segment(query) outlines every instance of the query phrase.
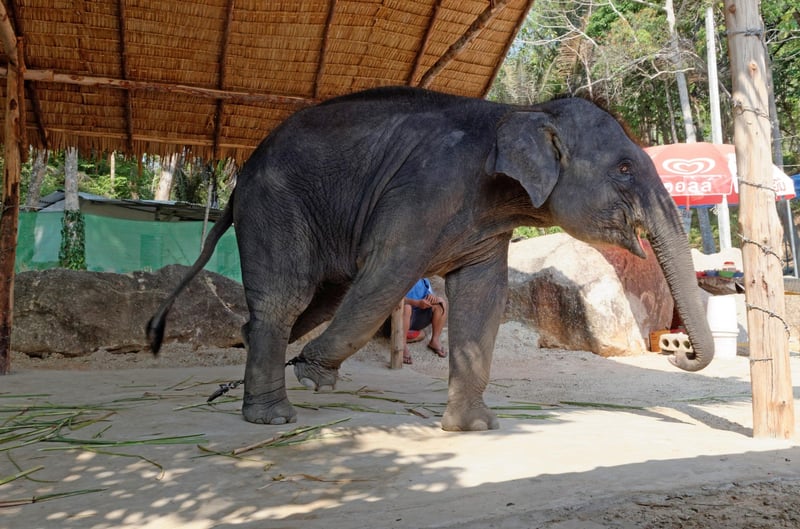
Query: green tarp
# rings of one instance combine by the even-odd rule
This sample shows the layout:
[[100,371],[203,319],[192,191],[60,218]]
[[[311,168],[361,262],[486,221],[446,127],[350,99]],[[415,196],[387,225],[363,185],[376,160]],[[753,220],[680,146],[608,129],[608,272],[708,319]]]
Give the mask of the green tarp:
[[[84,215],[86,263],[88,270],[121,273],[136,271],[153,271],[170,264],[191,265],[199,254],[201,245],[202,222],[189,221],[169,222],[128,220],[96,215]],[[61,238],[62,212],[24,212],[19,215],[19,229],[15,271],[38,270],[57,267]],[[219,242],[211,259],[205,268],[241,282],[240,264],[234,230],[230,228]]]

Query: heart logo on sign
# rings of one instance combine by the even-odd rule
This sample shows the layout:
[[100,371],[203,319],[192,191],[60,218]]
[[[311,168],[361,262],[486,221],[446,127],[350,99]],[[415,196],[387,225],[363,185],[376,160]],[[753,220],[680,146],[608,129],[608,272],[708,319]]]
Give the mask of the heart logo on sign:
[[689,175],[693,175],[708,172],[715,167],[715,161],[710,158],[696,158],[690,159],[670,158],[672,159],[667,159],[662,162],[662,167],[668,171],[676,174]]

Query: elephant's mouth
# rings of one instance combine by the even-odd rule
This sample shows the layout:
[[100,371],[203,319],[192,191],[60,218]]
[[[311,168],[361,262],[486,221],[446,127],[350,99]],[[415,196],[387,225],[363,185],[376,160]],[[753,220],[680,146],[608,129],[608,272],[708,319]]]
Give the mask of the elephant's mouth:
[[627,231],[622,234],[623,240],[621,246],[622,246],[633,254],[643,259],[647,258],[644,248],[643,238],[647,238],[647,231],[641,226],[635,226],[632,230]]

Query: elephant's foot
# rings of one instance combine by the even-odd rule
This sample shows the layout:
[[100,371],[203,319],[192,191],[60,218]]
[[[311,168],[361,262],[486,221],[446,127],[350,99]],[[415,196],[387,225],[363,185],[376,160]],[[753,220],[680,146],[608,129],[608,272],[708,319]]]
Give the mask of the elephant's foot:
[[499,423],[494,413],[482,402],[467,406],[461,406],[448,403],[448,404],[442,419],[442,429],[446,431],[481,431],[499,428]]
[[323,392],[332,391],[335,387],[338,376],[338,370],[324,367],[312,361],[306,360],[303,356],[299,356],[289,363],[293,365],[295,375],[300,383],[310,389]]
[[243,401],[242,413],[246,421],[253,423],[262,424],[279,425],[296,422],[297,418],[297,413],[287,398],[276,399],[262,398],[255,396],[245,394]]

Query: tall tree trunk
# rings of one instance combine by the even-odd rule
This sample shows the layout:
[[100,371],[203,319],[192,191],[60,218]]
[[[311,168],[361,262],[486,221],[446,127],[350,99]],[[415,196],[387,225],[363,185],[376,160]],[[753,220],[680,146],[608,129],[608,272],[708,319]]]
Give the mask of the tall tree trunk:
[[80,209],[78,193],[78,153],[76,148],[68,148],[65,152],[65,186],[64,213],[62,227],[62,238],[59,256],[59,266],[75,270],[86,270],[85,253],[85,231],[83,219]]
[[[687,144],[696,142],[696,131],[694,127],[686,77],[683,71],[683,64],[677,31],[675,27],[675,16],[672,0],[666,0],[665,8],[670,34],[670,43],[673,55],[672,59],[676,69],[676,76]],[[716,246],[711,228],[708,210],[699,207],[697,211],[704,253],[716,253]]]
[[114,188],[116,168],[116,151],[109,153],[109,175],[112,189]]
[[174,179],[174,175],[178,167],[179,154],[175,153],[166,158],[167,159],[162,158],[162,164],[157,188],[155,194],[155,200],[166,201],[170,200]]
[[686,141],[690,143],[696,141],[696,135],[691,112],[691,106],[689,98],[686,77],[683,71],[683,65],[677,32],[675,26],[675,16],[672,0],[666,0],[665,8],[670,34],[670,45],[672,49],[672,61],[676,68],[676,76],[683,119],[684,127],[686,135]]
[[677,130],[675,126],[675,115],[673,109],[672,102],[672,98],[669,84],[665,82],[665,96],[667,104],[667,108],[670,119],[669,118],[670,132],[670,143],[678,143],[678,139]]
[[718,252],[714,238],[709,216],[709,208],[697,208],[698,220],[702,241],[703,253],[708,254],[712,254]]
[[41,187],[46,174],[49,152],[45,149],[38,149],[35,153],[35,157],[32,164],[30,179],[25,205],[27,209],[37,209],[41,195]]

